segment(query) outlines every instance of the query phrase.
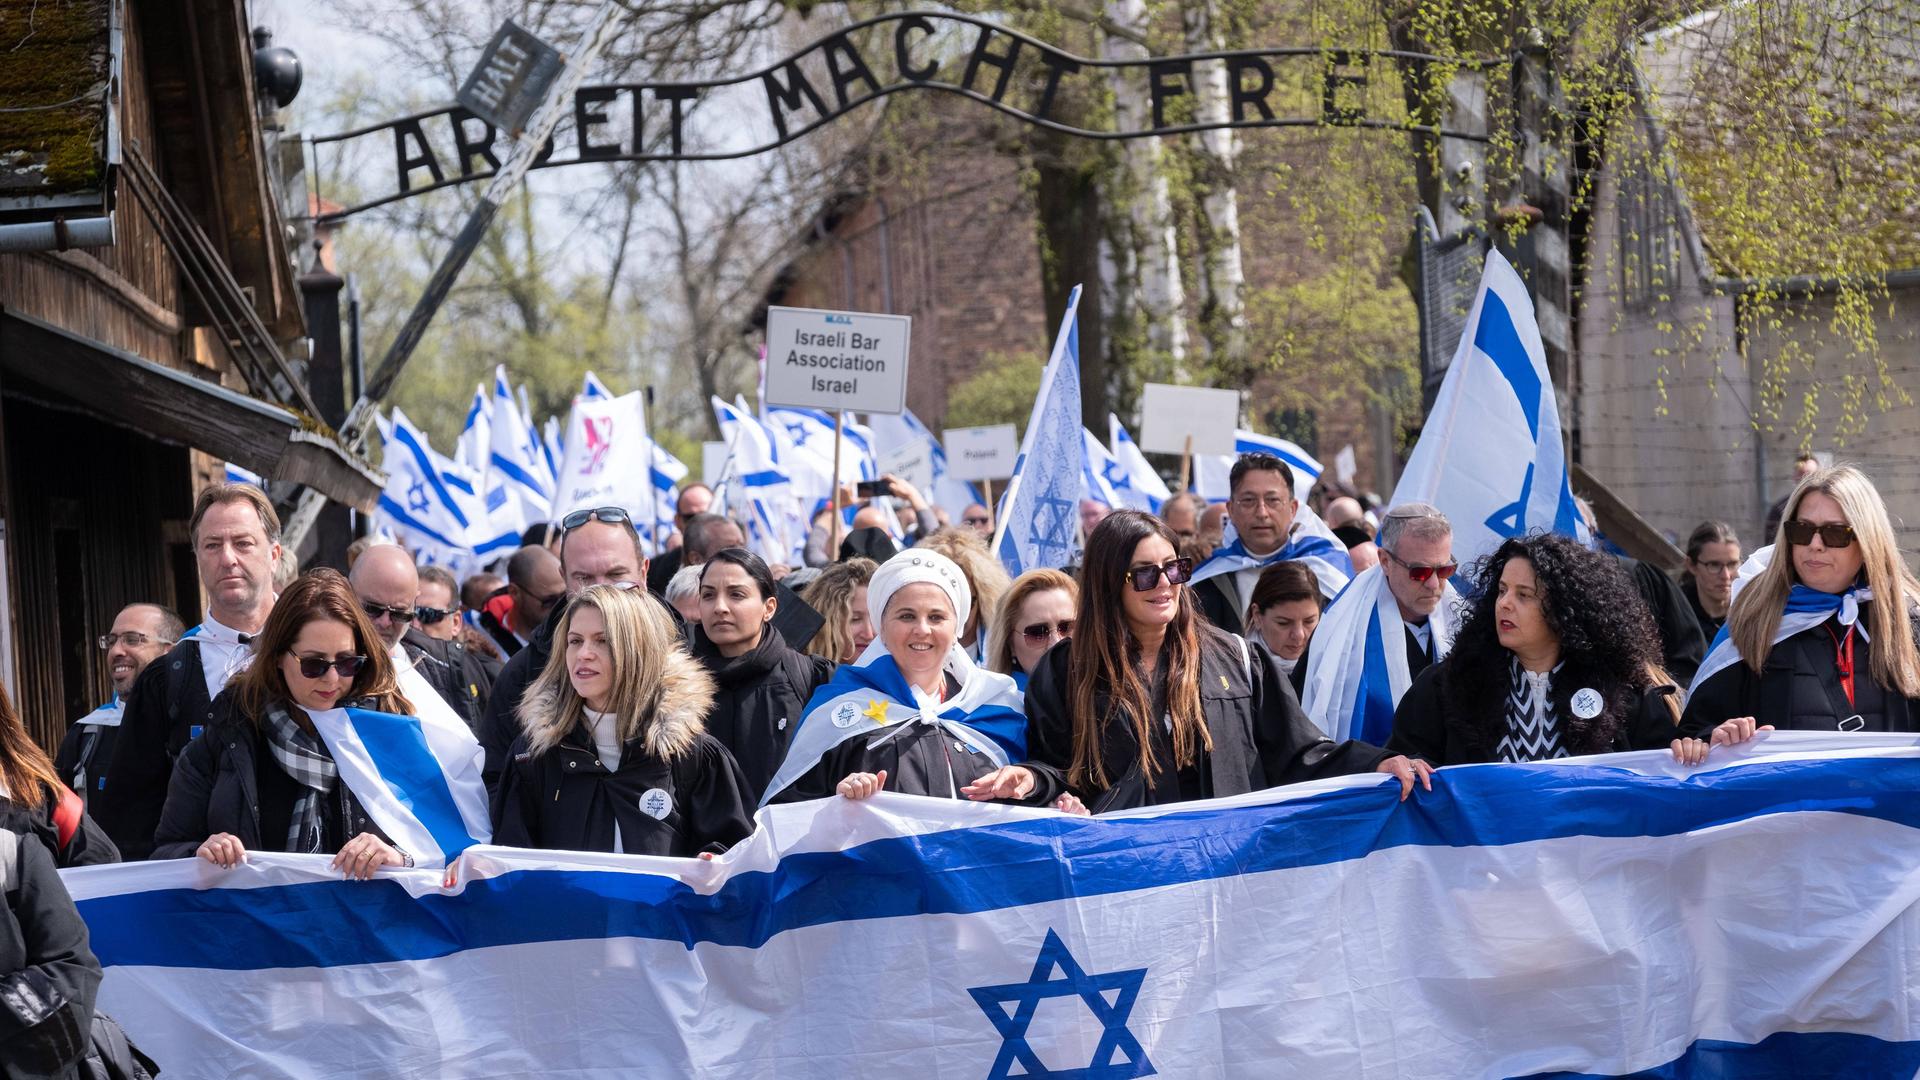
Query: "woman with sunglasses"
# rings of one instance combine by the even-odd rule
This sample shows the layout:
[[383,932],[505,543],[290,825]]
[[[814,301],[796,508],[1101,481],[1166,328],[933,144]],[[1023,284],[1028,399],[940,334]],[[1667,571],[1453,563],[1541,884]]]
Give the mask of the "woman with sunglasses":
[[400,691],[389,655],[346,578],[324,567],[303,574],[278,598],[254,647],[254,661],[213,702],[213,721],[177,758],[155,840],[154,859],[199,857],[226,869],[239,864],[248,851],[334,853],[333,869],[366,880],[382,866],[412,866],[412,859],[378,830],[363,808],[362,797],[348,786],[308,713],[352,706],[409,715],[415,711]]
[[988,646],[988,669],[1011,676],[1024,694],[1031,672],[1052,645],[1071,637],[1078,610],[1078,587],[1073,578],[1053,568],[1029,571],[1016,578],[1002,598],[999,614],[992,620]]
[[1471,579],[1480,583],[1446,656],[1416,677],[1395,711],[1388,749],[1420,757],[1437,766],[1482,762],[1523,762],[1621,750],[1663,748],[1671,744],[1678,713],[1671,681],[1658,665],[1659,640],[1646,604],[1618,561],[1555,533],[1508,539],[1472,569]]
[[773,623],[778,604],[777,588],[768,564],[745,548],[724,548],[693,569],[699,574],[691,653],[715,679],[717,689],[708,729],[730,750],[746,775],[756,804],[785,754],[788,740],[812,694],[833,675],[835,663],[791,649]]
[[494,843],[519,847],[687,857],[723,851],[752,832],[750,784],[732,754],[706,729],[715,694],[715,680],[685,649],[670,611],[643,589],[599,583],[580,592],[562,609],[554,634],[556,648],[517,708],[522,732],[513,743],[493,803]]
[[1082,572],[1082,606],[1072,639],[1049,650],[1034,673],[1027,695],[1030,741],[1029,760],[984,777],[963,791],[969,798],[1048,802],[1070,792],[1096,813],[1237,794],[1327,776],[1376,771],[1398,776],[1403,799],[1426,776],[1426,766],[1359,742],[1332,743],[1306,719],[1284,677],[1268,656],[1204,620],[1187,583],[1193,570],[1191,561],[1176,555],[1176,536],[1158,519],[1138,511],[1116,511],[1103,519],[1088,538]]
[[1682,760],[1700,760],[1709,745],[1740,742],[1766,729],[1905,732],[1920,731],[1920,649],[1916,648],[1915,610],[1920,586],[1899,553],[1886,507],[1868,477],[1851,466],[1838,466],[1815,471],[1790,495],[1773,547],[1756,553],[1747,566],[1757,572],[1735,586],[1729,619],[1695,679],[1680,730],[1690,737],[1675,749]]

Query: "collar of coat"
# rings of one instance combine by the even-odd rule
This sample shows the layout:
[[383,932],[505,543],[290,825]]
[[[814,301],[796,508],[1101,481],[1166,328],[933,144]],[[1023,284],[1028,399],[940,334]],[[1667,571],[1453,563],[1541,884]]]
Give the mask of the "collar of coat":
[[[705,731],[704,719],[712,706],[716,688],[713,677],[682,648],[677,646],[669,653],[654,705],[636,737],[644,753],[667,762],[688,753]],[[560,670],[560,681],[543,689],[538,679],[517,713],[531,753],[537,756],[558,745],[570,732],[559,707],[560,686],[568,677]]]

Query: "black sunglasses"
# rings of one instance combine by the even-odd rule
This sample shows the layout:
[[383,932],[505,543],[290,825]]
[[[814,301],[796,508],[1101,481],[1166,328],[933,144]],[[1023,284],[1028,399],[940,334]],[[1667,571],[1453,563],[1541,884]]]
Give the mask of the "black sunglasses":
[[1795,518],[1785,523],[1784,530],[1788,543],[1793,546],[1809,546],[1817,533],[1826,547],[1832,549],[1851,547],[1857,535],[1851,525],[1844,523],[1816,524]]
[[415,616],[415,608],[408,606],[387,606],[363,600],[361,605],[369,618],[377,622],[383,615],[389,617],[396,623],[404,624],[412,621]]
[[442,609],[425,606],[417,606],[414,610],[417,621],[423,625],[437,625],[448,617],[455,614],[457,609]]
[[340,677],[350,679],[356,676],[368,659],[364,656],[354,655],[330,660],[324,657],[296,657],[300,674],[306,679],[320,679],[330,666]]
[[625,509],[614,506],[578,510],[567,514],[561,521],[561,530],[569,532],[593,520],[611,524],[631,523],[631,517]]
[[1194,567],[1194,560],[1188,557],[1177,557],[1162,564],[1130,567],[1126,572],[1132,587],[1136,592],[1152,592],[1163,575],[1169,585],[1178,586],[1188,582]]
[[1021,628],[1021,634],[1030,643],[1041,643],[1049,640],[1056,635],[1062,639],[1071,638],[1075,621],[1070,619],[1051,624],[1044,622],[1037,623]]

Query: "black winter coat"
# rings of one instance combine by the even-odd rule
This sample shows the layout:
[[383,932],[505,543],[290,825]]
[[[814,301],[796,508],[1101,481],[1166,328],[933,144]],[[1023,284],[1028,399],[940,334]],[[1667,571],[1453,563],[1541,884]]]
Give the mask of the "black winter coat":
[[[1872,642],[1859,633],[1854,636],[1855,700],[1849,705],[1838,672],[1835,636],[1844,637],[1845,630],[1836,617],[1777,643],[1770,651],[1761,673],[1755,674],[1743,661],[1716,673],[1699,686],[1688,703],[1679,728],[1688,735],[1705,739],[1714,727],[1728,719],[1747,716],[1780,730],[1920,732],[1920,701],[1881,687],[1871,676]],[[1860,623],[1864,625],[1869,604],[1862,604]],[[1914,633],[1920,637],[1920,622],[1914,623]]]
[[625,742],[617,770],[609,771],[598,756],[590,731],[578,724],[551,747],[534,754],[528,732],[540,730],[533,720],[511,746],[511,755],[491,804],[495,844],[528,848],[614,852],[617,823],[623,853],[691,857],[703,851],[721,852],[751,833],[754,801],[745,775],[726,748],[703,728],[713,697],[713,680],[697,662],[677,648],[669,661],[658,705],[636,739]]
[[40,808],[29,810],[4,797],[0,797],[0,828],[39,842],[53,859],[57,868],[112,864],[120,861],[120,854],[112,841],[91,817],[82,810],[78,826],[63,847],[59,838],[60,829],[55,817],[63,791],[47,789]]
[[95,786],[88,799],[89,809],[128,862],[146,859],[151,851],[177,755],[214,720],[197,641],[185,639],[142,670],[129,693],[119,734],[106,769],[104,786]]
[[94,1004],[103,969],[90,949],[87,929],[44,847],[35,842],[0,846],[0,852],[17,845],[17,854],[5,869],[7,915],[0,917],[0,1074],[14,1080],[76,1077],[90,1047]]
[[1238,599],[1236,574],[1226,572],[1192,586],[1193,595],[1202,613],[1214,627],[1231,634],[1241,634],[1244,630],[1244,609]]
[[[1436,766],[1497,761],[1495,750],[1506,729],[1504,699],[1474,711],[1473,717],[1460,715],[1446,689],[1453,659],[1449,656],[1417,676],[1397,706],[1388,751],[1424,759]],[[1562,727],[1562,742],[1570,755],[1667,748],[1677,733],[1669,701],[1675,687],[1638,688],[1614,685],[1594,675],[1575,658],[1569,657],[1552,679],[1550,693],[1556,717],[1571,717],[1571,697],[1582,688],[1599,690],[1605,703],[1599,716],[1589,723]]]
[[1203,798],[1224,797],[1323,777],[1373,771],[1389,754],[1381,748],[1359,742],[1332,743],[1303,713],[1290,683],[1267,654],[1218,629],[1202,625],[1200,687],[1202,712],[1213,742],[1213,751],[1199,750],[1197,763],[1185,770],[1176,769],[1172,740],[1164,722],[1149,724],[1157,772],[1150,787],[1138,769],[1139,750],[1132,720],[1102,697],[1095,704],[1104,721],[1100,756],[1111,785],[1105,792],[1070,787],[1067,778],[1073,757],[1073,727],[1068,698],[1069,642],[1058,643],[1042,659],[1027,691],[1029,762],[1038,782],[1027,802],[1044,805],[1071,789],[1096,813]]
[[824,658],[810,656],[789,648],[778,630],[768,626],[755,650],[735,658],[725,658],[698,626],[692,628],[692,654],[714,678],[717,690],[705,724],[708,732],[730,751],[747,778],[753,803],[757,804],[767,784],[784,759],[788,741],[814,691],[830,679],[836,666]]
[[119,735],[120,726],[76,722],[70,725],[54,757],[54,766],[62,781],[85,801],[90,800],[92,792],[103,788]]
[[[162,816],[155,835],[151,859],[191,858],[206,839],[221,832],[234,835],[248,851],[285,851],[288,826],[303,789],[272,759],[263,723],[238,712],[229,689],[215,698],[215,721],[183,751],[176,762]],[[332,853],[364,831],[391,842],[370,819],[343,780],[336,784],[323,811],[322,851]]]
[[1662,646],[1662,665],[1681,687],[1690,684],[1704,658],[1707,640],[1680,586],[1663,571],[1653,565],[1622,557],[1620,561],[1646,604]]

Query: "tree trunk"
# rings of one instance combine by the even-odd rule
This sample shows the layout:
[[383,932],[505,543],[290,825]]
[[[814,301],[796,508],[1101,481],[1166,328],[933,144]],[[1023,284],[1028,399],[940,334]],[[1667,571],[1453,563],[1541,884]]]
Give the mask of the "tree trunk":
[[[1235,177],[1238,146],[1237,133],[1228,127],[1193,133],[1189,145],[1193,159],[1200,258],[1201,325],[1215,366],[1226,374],[1247,374],[1248,350],[1242,295],[1245,279],[1242,263]],[[1200,122],[1224,124],[1230,118],[1226,65],[1210,62],[1199,69],[1194,79],[1195,115]],[[1215,52],[1226,47],[1215,0],[1187,0],[1182,9],[1183,27],[1189,53]]]
[[[1163,161],[1165,147],[1159,137],[1121,140],[1118,175],[1109,189],[1109,204],[1124,208],[1125,220],[1116,222],[1119,239],[1115,256],[1120,298],[1130,291],[1137,304],[1126,323],[1111,322],[1116,335],[1131,338],[1143,330],[1147,349],[1168,359],[1177,373],[1185,366],[1188,344],[1183,288],[1179,272],[1172,201]],[[1110,81],[1114,96],[1116,130],[1143,130],[1151,127],[1152,118],[1144,80],[1122,78],[1115,69]],[[1150,27],[1144,0],[1105,0],[1107,19],[1144,39]],[[1144,60],[1150,55],[1144,45],[1109,33],[1102,46],[1107,59]]]

